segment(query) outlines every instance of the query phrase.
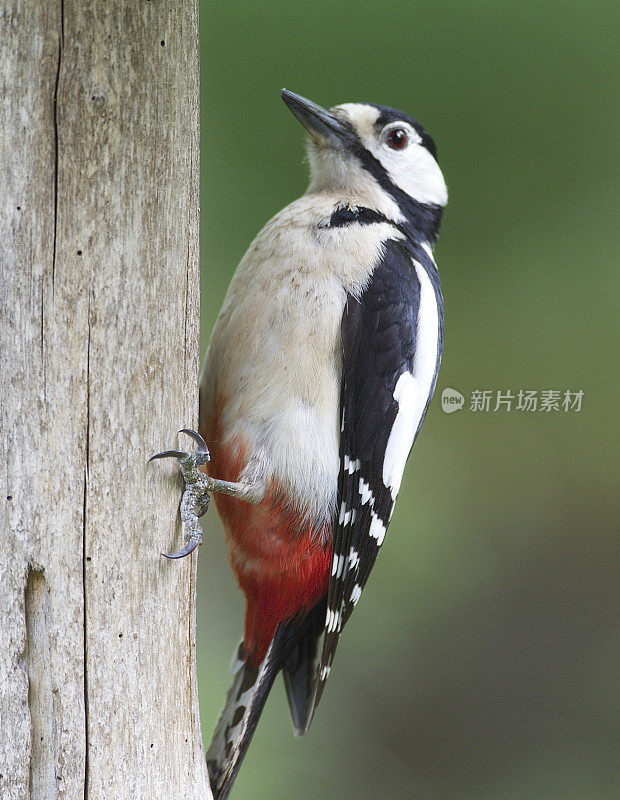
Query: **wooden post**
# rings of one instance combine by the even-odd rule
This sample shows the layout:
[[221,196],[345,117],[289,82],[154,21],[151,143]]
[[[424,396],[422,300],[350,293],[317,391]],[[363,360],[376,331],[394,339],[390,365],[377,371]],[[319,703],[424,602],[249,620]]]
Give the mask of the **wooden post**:
[[202,745],[195,674],[195,557],[172,563],[158,555],[181,544],[178,513],[181,485],[173,462],[147,466],[150,454],[174,445],[178,428],[196,425],[198,373],[198,0],[5,0],[0,8],[0,338],[1,510],[0,553],[0,796],[5,800],[104,800],[205,800],[211,797]]

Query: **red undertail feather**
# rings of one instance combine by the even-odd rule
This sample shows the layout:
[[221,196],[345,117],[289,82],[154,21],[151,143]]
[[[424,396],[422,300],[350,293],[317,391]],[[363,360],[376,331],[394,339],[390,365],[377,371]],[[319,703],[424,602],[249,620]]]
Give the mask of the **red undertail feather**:
[[[284,493],[278,485],[269,486],[265,499],[256,506],[224,494],[214,494],[213,498],[230,540],[231,548],[231,563],[247,602],[244,643],[247,659],[255,668],[261,663],[280,623],[302,615],[313,607],[327,592],[331,558],[331,547],[311,523],[292,510]],[[222,447],[212,429],[201,431],[209,446],[211,457],[209,473],[218,478],[229,481],[236,481],[246,461],[242,446],[238,444]]]

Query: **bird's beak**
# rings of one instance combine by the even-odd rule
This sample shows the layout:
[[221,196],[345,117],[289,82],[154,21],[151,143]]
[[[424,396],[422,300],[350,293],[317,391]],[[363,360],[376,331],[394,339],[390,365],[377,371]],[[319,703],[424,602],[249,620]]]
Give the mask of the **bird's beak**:
[[281,97],[287,106],[312,137],[321,144],[327,144],[333,146],[342,146],[351,138],[351,130],[344,123],[331,113],[307,99],[300,96],[286,89],[281,89]]

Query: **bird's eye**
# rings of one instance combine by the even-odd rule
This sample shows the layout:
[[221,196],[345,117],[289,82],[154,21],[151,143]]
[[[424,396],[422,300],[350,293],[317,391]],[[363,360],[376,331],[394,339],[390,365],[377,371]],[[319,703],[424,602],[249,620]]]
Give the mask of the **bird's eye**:
[[393,128],[386,133],[385,140],[390,149],[399,150],[405,149],[409,142],[409,137],[407,131],[403,128]]

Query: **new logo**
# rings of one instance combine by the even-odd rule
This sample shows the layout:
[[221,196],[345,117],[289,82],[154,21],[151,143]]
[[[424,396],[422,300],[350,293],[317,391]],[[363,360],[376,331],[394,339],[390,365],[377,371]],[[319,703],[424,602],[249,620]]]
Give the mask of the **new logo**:
[[463,408],[464,402],[464,396],[456,390],[451,388],[446,388],[442,391],[441,402],[442,408],[445,413],[452,413]]

